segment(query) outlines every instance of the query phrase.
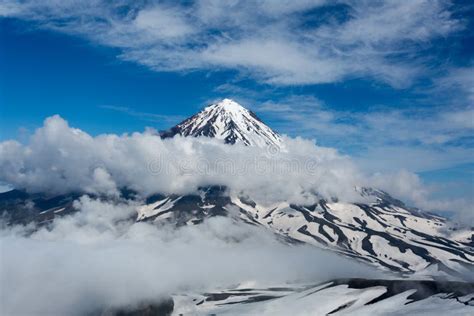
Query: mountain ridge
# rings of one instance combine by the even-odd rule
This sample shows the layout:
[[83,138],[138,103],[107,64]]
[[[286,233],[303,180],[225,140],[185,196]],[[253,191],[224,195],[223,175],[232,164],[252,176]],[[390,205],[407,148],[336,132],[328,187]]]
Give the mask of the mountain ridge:
[[[198,225],[209,218],[219,216],[230,216],[237,222],[252,225],[271,232],[281,241],[285,243],[307,244],[343,255],[379,268],[404,275],[419,274],[426,277],[435,276],[453,277],[459,280],[465,272],[474,271],[474,242],[472,230],[458,230],[452,227],[446,219],[439,216],[412,210],[399,204],[392,204],[392,198],[387,194],[375,195],[376,201],[372,203],[346,203],[321,200],[313,205],[302,205],[292,204],[282,201],[269,205],[263,205],[248,198],[236,195],[229,195],[225,187],[220,186],[202,187],[197,194],[179,195],[154,194],[145,200],[135,199],[129,191],[129,197],[137,203],[136,216],[130,220],[170,226]],[[57,217],[71,215],[78,211],[75,207],[73,201],[79,198],[79,194],[49,197],[38,194],[30,195],[24,192],[9,192],[0,194],[0,211],[10,217],[9,225],[35,222],[41,226],[47,225]]]

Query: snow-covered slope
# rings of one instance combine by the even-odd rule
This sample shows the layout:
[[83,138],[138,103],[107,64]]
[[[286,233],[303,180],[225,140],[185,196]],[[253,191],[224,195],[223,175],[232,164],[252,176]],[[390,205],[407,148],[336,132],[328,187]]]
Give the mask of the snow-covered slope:
[[474,286],[468,283],[424,281],[390,280],[349,279],[332,281],[319,285],[285,285],[284,287],[250,288],[237,287],[233,289],[223,290],[210,293],[177,295],[173,296],[174,306],[173,315],[299,315],[303,316],[310,315],[472,315],[474,310]]
[[267,229],[289,242],[301,242],[328,249],[387,270],[405,273],[426,273],[439,276],[444,274],[455,275],[459,272],[474,269],[474,250],[471,243],[464,238],[469,233],[472,241],[473,230],[463,229],[463,238],[458,238],[460,230],[450,226],[446,219],[406,207],[403,203],[392,198],[384,192],[372,190],[363,190],[363,195],[371,194],[376,201],[369,203],[348,203],[320,201],[312,205],[299,205],[289,204],[284,201],[270,205],[261,205],[243,197],[226,195],[223,187],[204,188],[199,195],[175,196],[164,197],[160,195],[150,199],[148,204],[139,209],[138,220],[177,225],[187,225],[199,223],[211,216],[232,216],[241,221]]
[[172,137],[178,134],[184,136],[203,136],[221,139],[230,144],[241,143],[250,146],[257,146],[261,147],[268,146],[280,146],[281,142],[280,136],[266,125],[252,112],[230,99],[225,99],[217,103],[208,106],[198,113],[189,118],[167,131],[162,133],[162,137]]
[[450,235],[450,226],[444,218],[427,214],[420,214],[401,204],[397,205],[390,203],[385,197],[377,197],[375,202],[365,204],[360,202],[355,204],[335,202],[330,203],[322,200],[318,203],[313,205],[289,205],[283,202],[272,206],[263,206],[238,198],[232,198],[232,202],[243,209],[242,215],[255,221],[281,235],[320,247],[330,249],[345,255],[386,269],[408,273],[422,271],[435,264],[437,269],[450,274],[457,274],[453,271],[462,271],[474,268],[474,252],[470,244],[463,241],[453,239]]
[[[237,221],[260,227],[273,233],[282,241],[290,243],[305,243],[321,248],[327,249],[386,270],[423,276],[458,276],[467,270],[474,271],[474,231],[470,229],[456,227],[444,218],[412,209],[383,192],[365,189],[364,194],[373,194],[374,202],[356,203],[330,202],[322,200],[312,205],[296,205],[282,201],[269,205],[262,205],[241,196],[229,196],[224,187],[215,186],[202,188],[199,194],[184,195],[153,195],[137,207],[136,221],[152,222],[158,225],[170,225],[175,226],[196,225],[213,216],[231,216]],[[25,223],[33,221],[43,225],[51,221],[56,217],[63,216],[75,212],[72,201],[78,196],[62,196],[49,198],[12,191],[0,194],[0,213],[8,212],[12,224]]]

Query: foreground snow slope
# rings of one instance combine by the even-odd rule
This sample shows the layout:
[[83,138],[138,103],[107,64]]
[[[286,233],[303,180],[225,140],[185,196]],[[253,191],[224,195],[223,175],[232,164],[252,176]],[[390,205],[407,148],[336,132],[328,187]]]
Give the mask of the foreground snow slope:
[[472,315],[474,311],[474,285],[456,282],[412,281],[400,280],[379,280],[350,279],[333,281],[320,285],[275,287],[271,288],[238,288],[213,292],[214,293],[174,295],[174,315],[270,315],[292,315],[296,316],[319,315]]

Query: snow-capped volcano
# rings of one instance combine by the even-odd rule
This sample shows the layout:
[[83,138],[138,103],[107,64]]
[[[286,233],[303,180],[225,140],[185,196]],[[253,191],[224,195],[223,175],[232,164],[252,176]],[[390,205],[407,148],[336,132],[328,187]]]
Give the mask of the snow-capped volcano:
[[279,135],[266,125],[252,112],[231,99],[223,99],[222,101],[209,105],[201,111],[167,131],[161,134],[163,138],[172,137],[178,134],[184,136],[192,136],[196,137],[200,136],[211,137],[224,140],[228,144],[242,143],[249,146],[256,146],[260,147],[269,146],[275,146],[279,147],[281,144],[281,139]]

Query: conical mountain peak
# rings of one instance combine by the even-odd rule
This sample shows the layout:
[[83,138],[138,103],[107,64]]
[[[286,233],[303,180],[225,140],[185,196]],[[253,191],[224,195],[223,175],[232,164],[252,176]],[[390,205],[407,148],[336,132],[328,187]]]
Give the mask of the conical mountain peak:
[[218,102],[213,103],[206,107],[201,111],[177,125],[161,135],[165,137],[171,137],[177,134],[196,137],[200,136],[211,137],[224,140],[228,144],[242,143],[249,146],[256,146],[260,147],[269,146],[280,146],[281,142],[280,136],[264,123],[251,111],[242,106],[234,100],[226,98]]

